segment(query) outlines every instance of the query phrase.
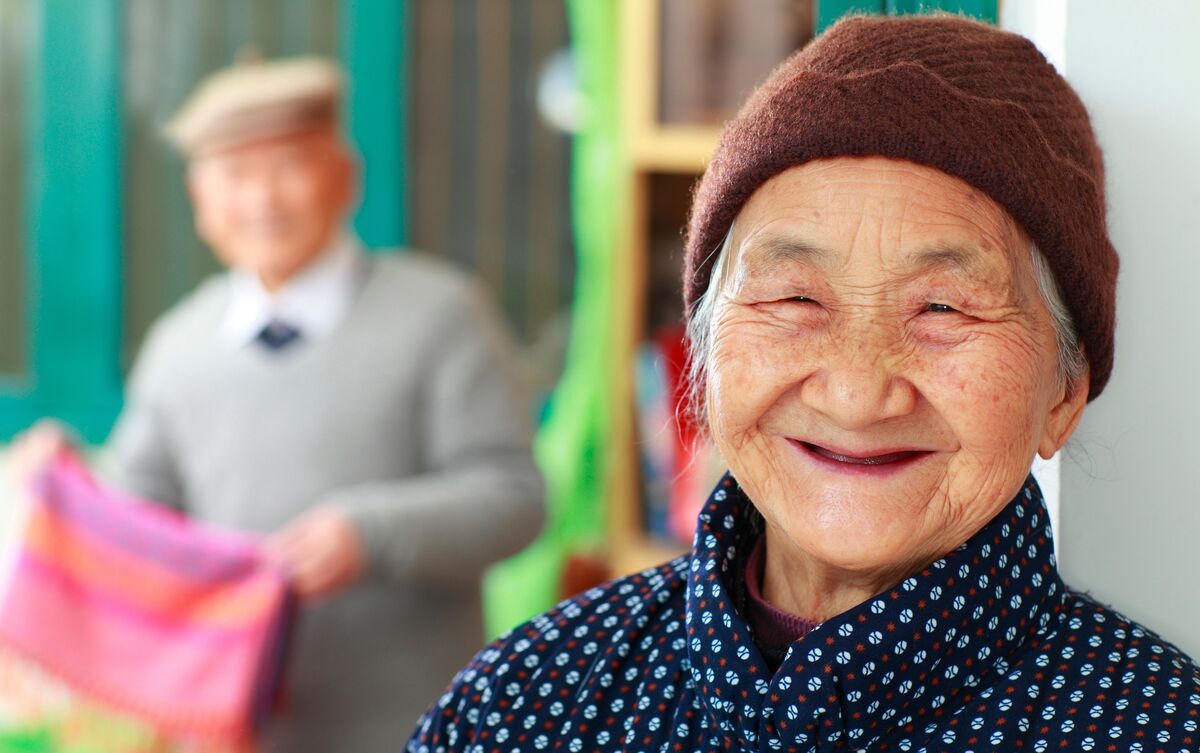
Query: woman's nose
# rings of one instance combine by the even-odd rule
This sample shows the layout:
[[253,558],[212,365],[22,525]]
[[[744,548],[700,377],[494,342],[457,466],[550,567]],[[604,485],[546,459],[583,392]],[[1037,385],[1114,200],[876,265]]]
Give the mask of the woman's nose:
[[877,423],[909,414],[916,408],[917,392],[913,384],[891,365],[894,360],[884,351],[868,347],[861,343],[850,342],[843,345],[818,369],[807,377],[801,389],[801,398],[811,408],[821,413],[838,426],[847,430],[865,429]]

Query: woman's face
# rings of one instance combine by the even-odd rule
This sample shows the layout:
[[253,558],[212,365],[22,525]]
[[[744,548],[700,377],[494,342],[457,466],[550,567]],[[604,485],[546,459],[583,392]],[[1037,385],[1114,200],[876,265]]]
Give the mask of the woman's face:
[[841,158],[805,164],[778,175],[757,190],[736,219],[727,274],[714,313],[706,393],[711,434],[739,482],[770,524],[797,550],[839,571],[904,575],[955,548],[990,520],[1020,489],[1036,451],[1049,458],[1066,441],[1086,403],[1086,379],[1070,393],[1059,378],[1055,331],[1036,287],[1028,238],[996,202],[963,182],[932,168],[881,158]]

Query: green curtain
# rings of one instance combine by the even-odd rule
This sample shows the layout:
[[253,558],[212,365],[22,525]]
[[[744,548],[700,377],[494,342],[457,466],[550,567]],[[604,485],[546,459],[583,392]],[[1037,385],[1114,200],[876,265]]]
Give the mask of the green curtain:
[[616,215],[623,203],[618,191],[619,148],[617,80],[617,3],[591,0],[567,0],[567,10],[575,67],[586,108],[584,124],[572,143],[572,225],[577,257],[576,284],[566,368],[550,402],[548,413],[535,442],[535,455],[547,481],[548,518],[545,530],[533,546],[489,573],[485,601],[489,632],[496,635],[548,607],[556,598],[565,553],[600,546],[604,533],[604,477],[611,398],[606,379],[612,364],[611,303],[613,296],[613,259],[622,218]]

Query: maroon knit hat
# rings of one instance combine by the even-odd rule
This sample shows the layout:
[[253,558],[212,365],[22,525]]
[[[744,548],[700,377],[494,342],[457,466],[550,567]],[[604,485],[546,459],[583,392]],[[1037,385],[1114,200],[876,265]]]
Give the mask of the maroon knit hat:
[[854,17],[843,20],[779,66],[753,94],[724,131],[708,169],[696,188],[685,248],[684,295],[688,315],[708,285],[716,251],[741,208],[760,185],[787,168],[824,157],[880,155],[931,166],[981,189],[1008,211],[1034,241],[1052,269],[1085,349],[1091,372],[1089,401],[1100,394],[1112,372],[1118,257],[1107,236],[1102,157],[1085,108],[1073,90],[1027,39],[966,18],[939,15],[896,18]]

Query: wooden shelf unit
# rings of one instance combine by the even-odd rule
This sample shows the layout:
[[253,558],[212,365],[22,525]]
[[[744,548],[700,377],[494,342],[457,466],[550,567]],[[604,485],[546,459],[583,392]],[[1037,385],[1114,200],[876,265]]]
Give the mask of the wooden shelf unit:
[[[620,0],[620,59],[621,113],[623,142],[619,159],[625,199],[628,203],[617,256],[614,310],[616,346],[610,379],[616,411],[612,417],[610,462],[607,470],[609,547],[609,560],[613,576],[634,572],[675,557],[687,549],[684,545],[652,538],[644,529],[635,408],[635,360],[638,347],[646,336],[646,301],[651,249],[651,206],[657,177],[674,176],[690,182],[701,175],[716,145],[720,127],[661,124],[658,119],[658,80],[659,0]],[[682,244],[683,220],[678,227]]]

